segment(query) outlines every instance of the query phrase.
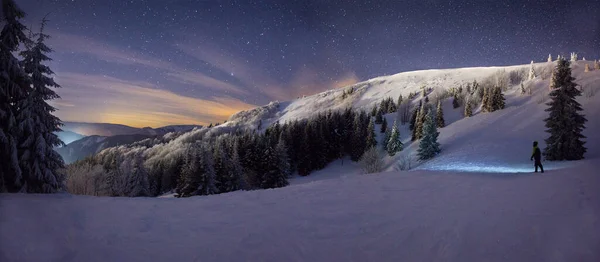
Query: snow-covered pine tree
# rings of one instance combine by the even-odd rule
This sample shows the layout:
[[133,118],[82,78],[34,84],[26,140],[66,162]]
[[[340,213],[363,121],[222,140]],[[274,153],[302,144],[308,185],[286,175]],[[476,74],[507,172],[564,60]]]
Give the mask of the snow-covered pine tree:
[[201,182],[201,178],[199,173],[200,169],[200,166],[198,154],[199,148],[194,145],[190,145],[186,150],[184,157],[183,165],[181,168],[180,176],[179,180],[177,184],[176,192],[179,197],[187,197],[196,195]]
[[440,152],[440,145],[437,140],[439,133],[433,118],[433,112],[429,112],[425,117],[424,128],[424,133],[423,137],[419,143],[418,156],[420,160],[426,160],[432,158]]
[[372,109],[371,114],[372,117],[375,117],[377,113],[378,109],[378,108],[377,104],[375,104]]
[[380,132],[380,133],[384,133],[386,130],[388,126],[387,121],[387,119],[385,118],[383,118],[383,121],[381,125]]
[[230,191],[240,190],[244,190],[248,188],[248,186],[244,174],[239,155],[239,138],[236,137],[233,142],[233,146],[230,158],[231,159],[229,169],[229,175],[230,175],[229,179],[232,183],[231,184],[232,188],[230,188]]
[[442,105],[442,100],[438,100],[436,111],[436,123],[438,128],[442,128],[445,127],[445,122]]
[[205,145],[199,146],[199,163],[200,183],[198,186],[197,191],[199,195],[208,195],[215,194],[219,193],[216,183],[214,165],[214,161],[211,150]]
[[384,137],[382,143],[381,143],[384,150],[387,151],[387,148],[389,140],[391,136],[391,130],[389,127],[385,130]]
[[371,118],[367,128],[366,147],[367,149],[373,147],[375,147],[377,143],[376,138],[375,130],[374,126],[375,124]]
[[549,112],[549,117],[544,120],[547,128],[546,132],[550,134],[549,138],[545,139],[546,147],[543,153],[546,159],[551,161],[570,160],[578,160],[583,159],[587,150],[584,146],[585,142],[581,140],[585,138],[582,133],[585,128],[585,123],[588,120],[580,112],[583,110],[580,104],[576,101],[576,97],[581,95],[581,91],[576,88],[575,78],[571,77],[571,69],[568,61],[562,59],[557,62],[553,86],[557,87],[549,94],[551,101],[546,104],[550,107],[544,111]]
[[20,22],[26,15],[16,4],[13,0],[2,0],[2,13],[0,19],[4,25],[0,34],[0,164],[0,192],[18,192],[27,190],[18,159],[18,139],[21,133],[19,129],[20,124],[16,120],[17,110],[21,100],[25,98],[30,88],[30,79],[19,64],[18,59],[12,54],[19,49],[21,44],[30,44],[31,41],[24,32],[27,28]]
[[492,102],[491,108],[492,110],[491,112],[503,109],[505,108],[505,100],[501,87],[497,87],[493,88],[493,94],[491,102]]
[[423,135],[423,132],[424,122],[429,110],[428,104],[423,103],[419,111],[418,117],[415,126],[415,133],[414,131],[415,140],[417,139],[421,139]]
[[229,160],[226,155],[223,142],[223,138],[221,136],[215,140],[213,148],[214,152],[213,153],[213,164],[214,162],[213,168],[215,172],[215,184],[219,191],[220,192],[229,192],[232,187],[229,174]]
[[287,177],[288,177],[290,173],[289,158],[288,160],[287,149],[285,143],[281,138],[275,148],[268,147],[265,155],[265,159],[266,168],[261,185],[263,189],[284,187],[288,185]]
[[453,102],[452,100],[453,108],[455,109],[459,107],[460,107],[459,99],[458,97],[458,93],[455,93],[453,96]]
[[471,103],[472,104],[470,100],[467,100],[466,102],[464,114],[465,117],[471,117],[472,115],[472,107]]
[[397,101],[397,105],[396,103],[398,110],[401,106],[403,101],[403,98],[402,94],[400,94]]
[[536,73],[534,67],[534,62],[532,59],[530,66],[529,74],[528,79],[531,80],[535,79],[536,77]]
[[484,87],[483,93],[484,93],[482,101],[482,108],[484,112],[492,112],[491,105],[492,104],[491,92],[488,87]]
[[394,156],[397,152],[399,152],[403,150],[403,143],[402,145],[399,129],[396,121],[394,121],[392,128],[392,130],[389,138],[387,142],[387,151],[390,156]]
[[383,121],[383,113],[384,115],[383,109],[383,105],[381,108],[380,106],[376,114],[375,121],[376,124],[381,124]]
[[578,58],[578,57],[577,53],[573,52],[571,54],[571,62],[576,62]]
[[34,193],[53,193],[62,189],[63,182],[59,169],[64,167],[63,159],[53,148],[64,145],[56,134],[60,130],[61,123],[60,119],[52,114],[56,109],[45,101],[61,98],[51,89],[60,87],[50,76],[54,73],[44,62],[52,60],[45,54],[53,51],[45,45],[45,41],[49,36],[43,33],[47,21],[43,19],[40,31],[37,35],[37,41],[20,55],[25,59],[21,62],[26,73],[30,75],[32,88],[25,99],[21,100],[19,113],[16,117],[20,124],[21,134],[19,138],[19,161],[22,172],[27,185],[27,192]]
[[149,196],[149,189],[148,172],[144,165],[144,161],[143,157],[141,153],[136,153],[133,158],[126,161],[130,161],[131,169],[129,174],[125,174],[127,178],[125,188],[124,194],[129,197]]
[[412,131],[416,130],[415,129],[416,121],[418,117],[418,113],[421,107],[421,103],[420,101],[419,106],[413,108],[412,111],[409,125],[409,129]]
[[552,57],[550,53],[547,60],[547,62],[552,62]]

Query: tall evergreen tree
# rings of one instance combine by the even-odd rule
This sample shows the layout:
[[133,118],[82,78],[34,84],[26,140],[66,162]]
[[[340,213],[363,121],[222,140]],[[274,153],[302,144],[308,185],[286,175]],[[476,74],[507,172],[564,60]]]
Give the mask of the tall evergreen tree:
[[45,45],[45,41],[49,36],[44,33],[44,28],[47,21],[43,19],[36,43],[20,54],[24,59],[21,63],[26,73],[31,76],[31,89],[19,105],[20,109],[16,119],[20,124],[21,133],[19,139],[19,160],[24,179],[26,183],[27,192],[38,193],[53,193],[62,189],[62,181],[58,169],[65,167],[63,159],[53,148],[64,145],[55,132],[59,132],[62,124],[59,118],[51,114],[57,110],[45,101],[61,98],[51,89],[61,87],[49,76],[53,74],[51,68],[41,63],[52,60],[45,54],[53,51]]
[[441,100],[438,100],[436,112],[436,120],[437,126],[438,128],[442,128],[445,127],[445,121],[443,111],[442,104]]
[[421,107],[422,103],[420,102],[418,106],[413,108],[412,110],[409,127],[410,130],[413,131],[415,130],[416,123],[418,116],[419,111]]
[[376,138],[375,130],[374,125],[375,125],[372,119],[371,120],[368,125],[367,129],[366,146],[367,149],[373,147],[375,147],[377,143]]
[[491,95],[491,91],[489,90],[490,89],[485,87],[484,86],[483,91],[482,108],[484,112],[492,112],[492,105],[491,100],[492,102]]
[[387,151],[388,142],[389,142],[391,135],[391,129],[388,127],[385,132],[384,135],[383,141],[382,142],[382,146],[385,151]]
[[394,156],[397,152],[399,152],[403,150],[403,143],[402,145],[399,129],[397,124],[396,121],[395,121],[392,127],[392,130],[388,141],[387,142],[387,151],[390,156]]
[[283,187],[288,185],[287,177],[289,176],[289,160],[287,154],[287,149],[284,142],[281,138],[275,148],[269,147],[266,152],[264,160],[267,167],[261,184],[261,188],[267,189],[268,188],[274,188]]
[[472,110],[471,101],[467,100],[465,107],[464,116],[467,117],[471,117],[472,115]]
[[148,172],[144,165],[144,161],[143,157],[141,153],[137,153],[130,161],[132,167],[129,174],[125,174],[127,175],[125,195],[131,197],[149,196],[149,189]]
[[231,157],[230,155],[231,160],[229,163],[229,181],[231,181],[231,188],[229,188],[229,191],[242,190],[247,189],[248,187],[246,180],[244,177],[243,168],[240,161],[239,152],[239,138],[235,137],[232,148]]
[[422,138],[423,134],[424,123],[429,110],[428,109],[428,104],[424,103],[419,111],[417,119],[415,126],[415,130],[413,133],[413,141]]
[[583,159],[587,150],[584,146],[585,142],[581,141],[586,137],[582,133],[585,128],[585,123],[588,120],[580,112],[583,110],[580,104],[576,101],[576,97],[581,95],[581,91],[576,88],[575,78],[571,76],[570,63],[563,59],[558,59],[552,85],[556,88],[549,94],[551,101],[546,104],[550,107],[544,111],[549,112],[549,117],[545,119],[546,132],[550,133],[550,137],[545,140],[547,146],[544,150],[544,155],[547,160],[578,160]]
[[211,150],[210,150],[204,145],[200,147],[199,153],[200,183],[197,192],[201,195],[210,195],[219,193],[218,189],[216,186],[216,176],[214,168],[214,161]]
[[460,107],[459,99],[458,94],[459,93],[455,93],[453,96],[453,102],[452,100],[453,108],[455,109],[459,107]]
[[431,111],[425,116],[424,129],[424,134],[419,144],[418,155],[419,159],[424,160],[431,159],[441,151],[440,146],[437,140],[439,133],[437,129],[436,125],[433,119],[433,114]]
[[18,142],[21,132],[19,128],[20,124],[16,121],[16,117],[21,100],[25,98],[30,88],[30,79],[19,64],[19,62],[12,52],[17,52],[21,44],[30,44],[31,42],[24,32],[27,28],[20,22],[26,15],[16,4],[13,0],[2,0],[2,15],[0,19],[4,25],[0,34],[0,164],[0,192],[6,191],[11,192],[26,191],[25,183],[19,163],[18,152]]
[[381,106],[378,110],[376,114],[375,121],[376,124],[382,124],[383,120],[384,116],[383,118],[383,113],[384,115],[383,108],[385,107]]
[[400,94],[397,101],[396,107],[399,109],[401,106],[403,101],[403,97],[402,94]]
[[371,112],[371,116],[374,117],[376,116],[378,109],[377,103],[376,105],[374,105]]
[[381,125],[380,132],[380,133],[384,133],[386,130],[388,126],[387,121],[387,119],[385,118],[383,118],[383,121]]
[[493,90],[493,95],[491,101],[491,111],[495,111],[500,110],[505,108],[505,100],[501,87],[495,87]]
[[184,157],[184,162],[181,170],[177,188],[176,192],[179,197],[188,197],[196,194],[201,182],[200,177],[198,173],[200,169],[199,166],[198,150],[197,147],[192,145],[187,148]]

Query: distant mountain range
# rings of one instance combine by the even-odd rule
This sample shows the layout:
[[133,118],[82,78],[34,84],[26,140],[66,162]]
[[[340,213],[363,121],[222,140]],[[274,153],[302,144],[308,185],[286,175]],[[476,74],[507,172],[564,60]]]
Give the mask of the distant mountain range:
[[64,122],[63,131],[56,133],[67,146],[55,149],[63,158],[67,164],[74,162],[101,151],[106,148],[132,143],[143,140],[147,138],[160,137],[168,133],[175,132],[186,132],[196,128],[203,127],[198,125],[174,125],[157,128],[143,127],[145,128],[137,128],[118,124],[96,123]]
[[197,125],[173,125],[156,128],[147,127],[141,128],[132,127],[120,124],[100,123],[69,122],[68,122],[64,122],[63,131],[67,131],[86,136],[94,136],[92,135],[103,136],[129,135],[138,134],[151,136],[162,135],[171,132],[189,131],[194,128],[203,126]]

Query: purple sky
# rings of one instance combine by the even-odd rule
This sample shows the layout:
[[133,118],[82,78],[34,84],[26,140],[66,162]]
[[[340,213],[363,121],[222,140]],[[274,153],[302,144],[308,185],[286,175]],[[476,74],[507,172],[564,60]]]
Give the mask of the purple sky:
[[64,98],[54,103],[59,109],[58,115],[66,121],[103,122],[155,127],[171,124],[205,124],[226,120],[232,113],[276,100],[287,100],[350,84],[377,76],[419,69],[525,64],[532,60],[544,61],[549,53],[568,55],[572,50],[589,59],[600,58],[600,4],[596,1],[492,1],[488,0],[456,1],[425,0],[421,1],[351,1],[335,0],[273,1],[147,0],[17,0],[19,6],[27,12],[26,25],[36,28],[42,17],[48,13],[48,32],[52,37],[48,44],[57,52],[50,54],[55,60],[51,65],[62,88],[58,92]]

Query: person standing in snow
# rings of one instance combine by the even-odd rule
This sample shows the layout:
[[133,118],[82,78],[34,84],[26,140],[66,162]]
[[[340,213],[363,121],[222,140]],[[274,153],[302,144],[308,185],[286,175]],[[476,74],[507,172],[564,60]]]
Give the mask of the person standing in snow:
[[541,163],[541,151],[538,147],[538,143],[539,142],[535,141],[533,143],[533,151],[531,157],[532,162],[535,158],[535,164],[534,162],[535,167],[535,171],[537,174],[538,170],[538,166],[540,167],[541,171],[541,173],[544,173],[543,167]]

